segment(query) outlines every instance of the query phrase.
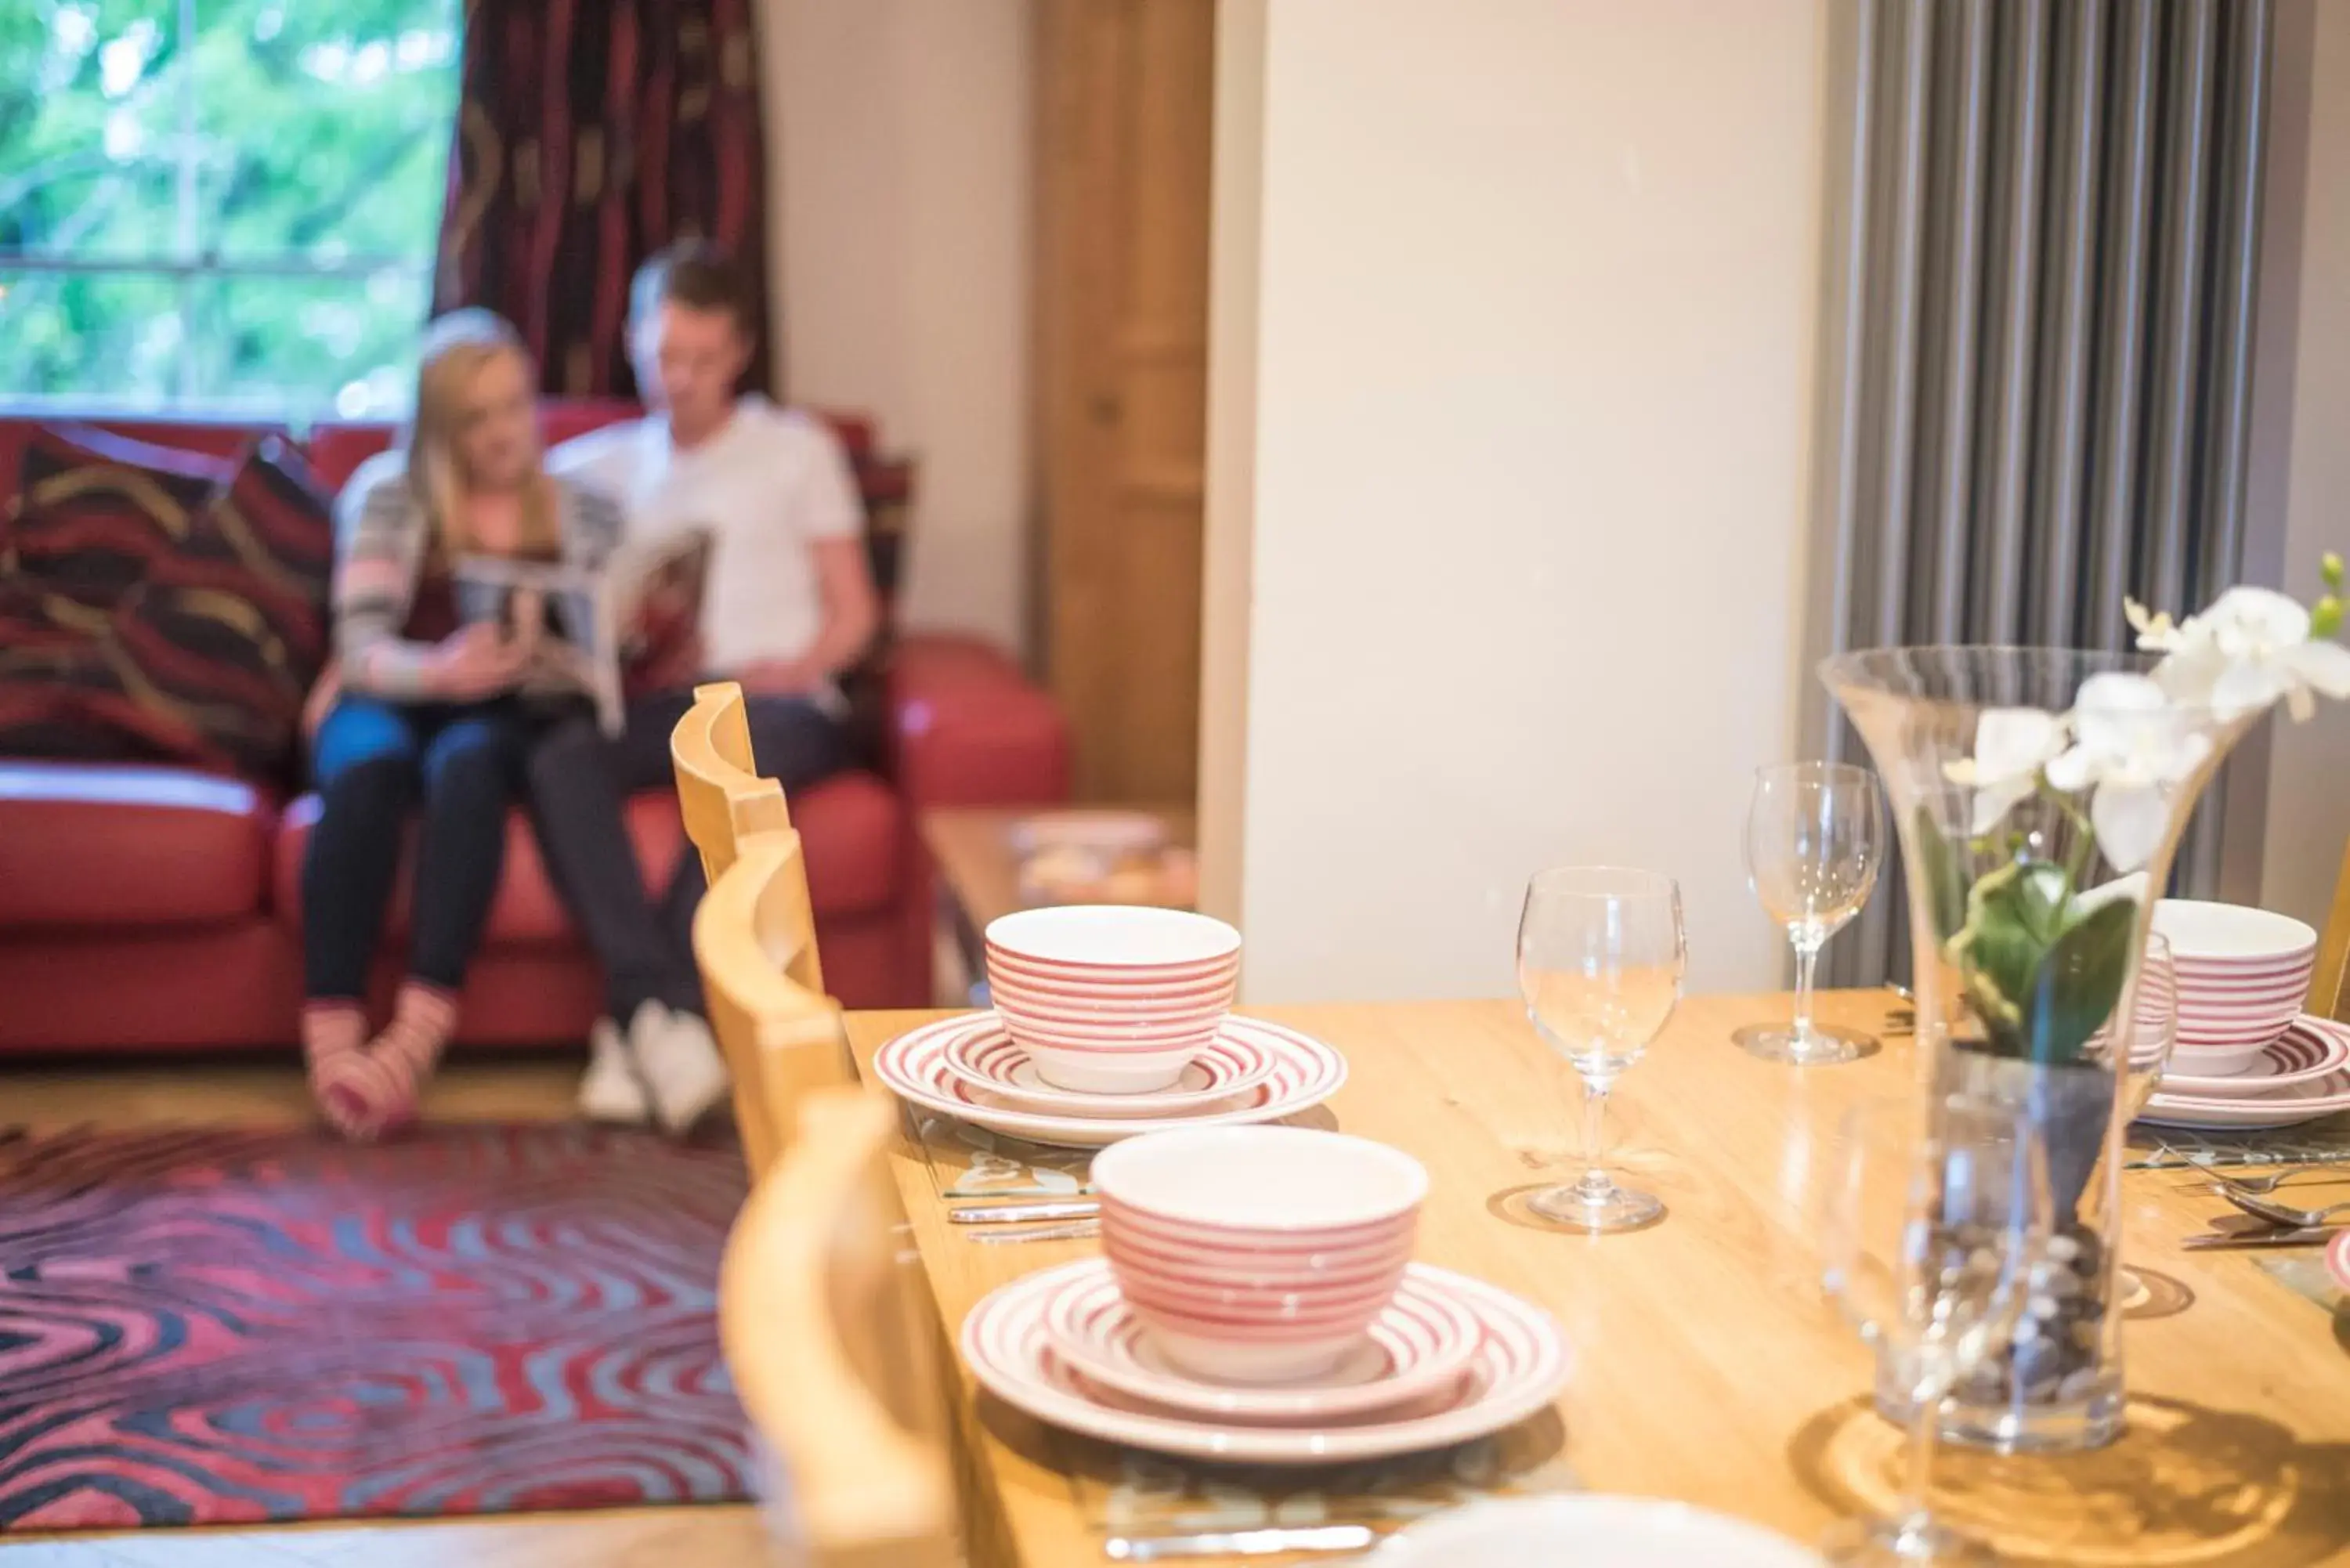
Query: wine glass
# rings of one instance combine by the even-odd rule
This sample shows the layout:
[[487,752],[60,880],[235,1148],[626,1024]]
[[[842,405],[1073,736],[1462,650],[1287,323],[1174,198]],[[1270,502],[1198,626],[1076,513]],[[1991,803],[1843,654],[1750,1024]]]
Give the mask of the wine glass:
[[1559,867],[1541,872],[1529,883],[1517,936],[1517,971],[1521,993],[1538,1034],[1580,1075],[1585,1089],[1583,1151],[1587,1170],[1579,1181],[1542,1190],[1529,1199],[1529,1208],[1554,1221],[1594,1231],[1623,1230],[1650,1223],[1665,1212],[1660,1199],[1617,1185],[1604,1167],[1606,1098],[1616,1078],[1637,1061],[1664,1027],[1678,1002],[1687,954],[1679,891],[1673,878],[1654,872],[1608,867]]
[[[2139,970],[2121,1054],[2114,1064],[2127,1118],[2135,1119],[2158,1090],[2177,1044],[2178,985],[2170,944],[2161,932],[2149,932]],[[2113,1300],[2126,1304],[2145,1288],[2142,1279],[2125,1263],[2116,1263]],[[2108,1039],[2109,1032],[2101,1032],[2098,1041]]]
[[1815,1025],[1811,1015],[1817,955],[1830,937],[1860,912],[1875,886],[1886,847],[1878,783],[1868,770],[1838,763],[1808,762],[1758,768],[1746,826],[1744,849],[1751,887],[1766,912],[1786,929],[1797,958],[1794,1010],[1791,1026],[1749,1025],[1732,1036],[1748,1052],[1765,1060],[1798,1064],[1851,1062],[1876,1043],[1867,1035]]
[[1878,1355],[1879,1389],[1907,1414],[1908,1448],[1892,1512],[1881,1518],[1850,1522],[1824,1543],[1830,1563],[1853,1565],[1985,1564],[1998,1559],[1937,1521],[1930,1510],[1931,1472],[1943,1408],[1953,1386],[2008,1345],[2027,1307],[2033,1266],[2045,1255],[2054,1220],[2043,1139],[2034,1123],[2017,1107],[1955,1095],[1941,1101],[1934,1116],[1916,1099],[1863,1104],[1847,1113],[1830,1171],[1823,1225],[1825,1288]]

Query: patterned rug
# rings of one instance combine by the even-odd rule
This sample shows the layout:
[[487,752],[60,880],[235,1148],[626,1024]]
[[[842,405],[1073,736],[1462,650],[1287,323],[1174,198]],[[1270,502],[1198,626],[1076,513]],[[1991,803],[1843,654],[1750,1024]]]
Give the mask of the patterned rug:
[[738,1500],[746,1495],[747,1444],[715,1341],[714,1284],[723,1236],[745,1188],[737,1151],[679,1147],[646,1134],[552,1125],[447,1128],[370,1149],[300,1133],[181,1130],[0,1138],[0,1530],[228,1523],[382,1515],[426,1516]]

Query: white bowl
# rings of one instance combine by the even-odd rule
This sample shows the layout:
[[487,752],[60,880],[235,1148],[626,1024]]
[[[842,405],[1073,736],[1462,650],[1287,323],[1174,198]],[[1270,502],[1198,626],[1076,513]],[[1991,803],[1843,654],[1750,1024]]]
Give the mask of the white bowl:
[[1022,961],[1052,968],[1086,970],[1181,969],[1231,958],[1241,950],[1241,934],[1227,923],[1193,912],[1143,906],[1091,906],[1078,905],[1020,911],[996,919],[986,927],[985,943]]
[[2165,898],[2157,903],[2152,927],[2169,940],[2174,960],[2194,968],[2196,961],[2211,960],[2261,966],[2263,961],[2289,958],[2306,951],[2314,956],[2318,933],[2303,922],[2272,911],[2217,902]]
[[1170,1361],[1200,1377],[1251,1384],[1295,1382],[1326,1373],[1357,1344],[1393,1296],[1411,1255],[1419,1210],[1430,1185],[1425,1168],[1401,1150],[1346,1135],[1276,1126],[1170,1130],[1115,1144],[1094,1160],[1092,1182],[1101,1200],[1104,1251],[1139,1319]]

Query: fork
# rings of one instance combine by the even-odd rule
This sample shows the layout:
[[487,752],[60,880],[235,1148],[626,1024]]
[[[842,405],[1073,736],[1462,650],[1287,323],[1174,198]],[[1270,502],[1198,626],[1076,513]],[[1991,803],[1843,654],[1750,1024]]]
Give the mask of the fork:
[[2324,1226],[2334,1214],[2350,1212],[2350,1202],[2336,1203],[2323,1209],[2307,1210],[2296,1209],[2259,1197],[2223,1190],[2220,1195],[2240,1210],[2277,1226],[2298,1229]]
[[2297,1166],[2263,1176],[2247,1178],[2229,1177],[2209,1169],[2210,1184],[2215,1191],[2233,1190],[2243,1195],[2265,1196],[2282,1185],[2304,1177],[2333,1182],[2350,1181],[2350,1172],[2335,1163]]

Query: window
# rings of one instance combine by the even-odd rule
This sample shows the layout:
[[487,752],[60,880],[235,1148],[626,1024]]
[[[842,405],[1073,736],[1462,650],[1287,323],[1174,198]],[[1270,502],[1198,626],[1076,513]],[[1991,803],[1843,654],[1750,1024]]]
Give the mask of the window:
[[78,405],[292,417],[378,417],[404,410],[430,291],[457,98],[462,0],[0,0],[0,402],[57,400]]

